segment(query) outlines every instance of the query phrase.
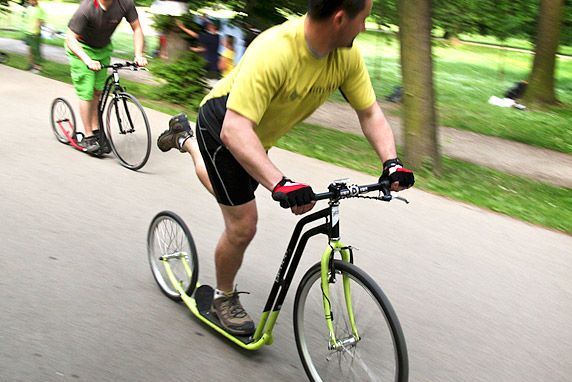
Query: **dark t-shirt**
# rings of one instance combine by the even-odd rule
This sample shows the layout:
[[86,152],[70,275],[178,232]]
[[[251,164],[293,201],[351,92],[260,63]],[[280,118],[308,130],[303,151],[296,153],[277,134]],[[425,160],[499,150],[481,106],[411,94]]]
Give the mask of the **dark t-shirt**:
[[97,0],[83,0],[68,24],[69,29],[80,36],[80,42],[94,48],[102,48],[108,45],[111,41],[111,37],[124,16],[130,24],[139,18],[133,0],[114,0],[107,10],[103,9]]
[[206,32],[200,32],[198,39],[199,43],[205,48],[205,53],[204,51],[203,56],[207,62],[207,70],[213,72],[218,72],[218,60],[219,56],[218,52],[219,44],[220,39],[218,34],[213,34]]

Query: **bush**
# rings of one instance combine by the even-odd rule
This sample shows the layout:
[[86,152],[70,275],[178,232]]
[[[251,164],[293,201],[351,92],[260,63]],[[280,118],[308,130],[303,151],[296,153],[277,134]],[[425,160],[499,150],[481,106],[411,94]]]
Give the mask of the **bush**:
[[176,61],[172,63],[168,63],[156,61],[151,65],[150,69],[154,76],[166,82],[166,83],[159,88],[159,95],[166,101],[186,106],[190,108],[197,108],[200,102],[206,93],[205,70],[204,71],[205,62],[203,58],[194,52],[189,51],[185,53]]

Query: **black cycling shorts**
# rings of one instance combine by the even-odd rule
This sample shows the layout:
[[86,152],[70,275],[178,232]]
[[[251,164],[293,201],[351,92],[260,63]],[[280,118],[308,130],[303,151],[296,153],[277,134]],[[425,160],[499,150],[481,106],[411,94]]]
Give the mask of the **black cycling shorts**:
[[205,125],[207,123],[200,113],[197,119],[196,132],[196,137],[200,151],[204,161],[210,181],[218,203],[229,206],[235,206],[244,204],[254,199],[255,197],[254,193],[259,184],[255,179],[251,177],[230,152],[220,141],[220,139],[215,139]]

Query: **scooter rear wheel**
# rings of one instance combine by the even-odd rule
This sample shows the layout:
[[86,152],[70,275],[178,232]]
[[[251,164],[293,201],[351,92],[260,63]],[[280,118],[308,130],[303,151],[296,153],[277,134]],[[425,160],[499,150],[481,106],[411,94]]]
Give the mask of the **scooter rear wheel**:
[[148,257],[153,276],[164,294],[174,301],[181,301],[181,295],[177,290],[168,275],[166,265],[170,268],[178,284],[187,295],[191,296],[196,286],[198,277],[198,260],[196,248],[190,231],[182,219],[174,213],[169,211],[162,211],[153,218],[148,233]]

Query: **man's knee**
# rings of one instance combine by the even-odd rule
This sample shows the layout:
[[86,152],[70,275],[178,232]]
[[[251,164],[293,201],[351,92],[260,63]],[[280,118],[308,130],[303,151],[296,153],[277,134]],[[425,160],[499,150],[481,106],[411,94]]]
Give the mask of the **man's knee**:
[[229,240],[235,245],[241,246],[245,246],[249,244],[255,236],[257,228],[257,215],[256,210],[247,209],[240,214],[235,214],[227,220],[226,229]]

